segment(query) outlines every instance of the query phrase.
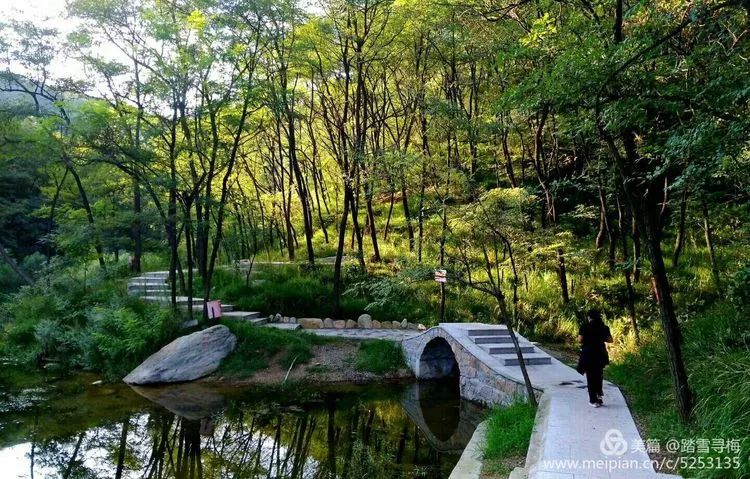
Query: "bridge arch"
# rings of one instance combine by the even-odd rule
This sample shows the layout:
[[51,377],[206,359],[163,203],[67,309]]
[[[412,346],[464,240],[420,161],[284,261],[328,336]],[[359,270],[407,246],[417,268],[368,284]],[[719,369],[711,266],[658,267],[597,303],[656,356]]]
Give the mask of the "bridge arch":
[[427,342],[422,349],[419,359],[417,375],[418,379],[436,379],[441,378],[460,377],[460,368],[456,356],[450,343],[443,337],[437,336]]

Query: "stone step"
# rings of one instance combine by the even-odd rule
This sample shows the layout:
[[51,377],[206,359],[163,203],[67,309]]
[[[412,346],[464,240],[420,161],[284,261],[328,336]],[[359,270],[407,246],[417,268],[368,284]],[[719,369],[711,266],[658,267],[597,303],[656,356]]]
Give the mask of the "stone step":
[[[515,348],[511,345],[498,345],[491,344],[487,345],[482,346],[488,353],[493,355],[502,354],[515,354]],[[520,349],[523,354],[529,354],[534,352],[534,347],[530,345],[519,344]]]
[[128,281],[128,285],[159,285],[168,284],[164,278],[154,277],[135,277],[137,278],[132,278]]
[[502,344],[513,343],[509,335],[503,336],[481,336],[473,338],[475,343],[479,345],[490,344]]
[[[551,364],[551,357],[545,354],[537,353],[533,353],[524,355],[524,361],[526,365],[542,365]],[[494,357],[498,358],[503,366],[518,366],[519,362],[515,352],[510,354],[502,354],[494,355]]]
[[164,284],[146,284],[142,285],[130,284],[128,286],[128,291],[135,294],[140,293],[165,293],[171,291],[170,285]]
[[232,312],[222,313],[222,316],[228,318],[244,320],[248,321],[260,319],[264,322],[261,323],[253,323],[256,324],[264,324],[267,322],[267,318],[260,318],[260,312],[235,311],[230,311]]
[[[222,315],[225,313],[231,312],[234,310],[234,306],[229,304],[222,304],[221,307]],[[196,312],[202,312],[203,310],[203,304],[199,302],[198,303],[198,304],[193,303],[193,311]],[[185,307],[187,306],[186,304]]]
[[467,331],[468,337],[487,336],[496,336],[509,335],[507,328],[489,328],[485,329],[472,329]]
[[[167,305],[171,303],[171,297],[168,295],[148,295],[146,296],[142,296],[141,299],[147,302],[158,303]],[[178,307],[182,306],[187,307],[188,303],[188,298],[185,296],[176,296],[176,304]],[[197,301],[201,301],[198,298]]]
[[155,272],[150,272],[142,273],[142,277],[149,277],[162,278],[166,280],[169,276],[169,272],[167,271],[153,271]]

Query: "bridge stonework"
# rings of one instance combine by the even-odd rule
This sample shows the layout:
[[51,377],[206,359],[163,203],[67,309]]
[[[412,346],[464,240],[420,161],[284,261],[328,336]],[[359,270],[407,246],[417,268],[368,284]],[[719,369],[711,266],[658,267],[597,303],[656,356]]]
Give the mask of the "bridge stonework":
[[[487,353],[467,336],[466,329],[458,325],[448,324],[441,324],[416,337],[404,340],[402,344],[407,363],[414,373],[417,379],[433,379],[457,374],[459,377],[461,397],[487,405],[502,404],[509,404],[517,400],[526,400],[526,390],[523,383],[503,374],[486,363],[482,355]],[[456,366],[458,371],[453,370]]]

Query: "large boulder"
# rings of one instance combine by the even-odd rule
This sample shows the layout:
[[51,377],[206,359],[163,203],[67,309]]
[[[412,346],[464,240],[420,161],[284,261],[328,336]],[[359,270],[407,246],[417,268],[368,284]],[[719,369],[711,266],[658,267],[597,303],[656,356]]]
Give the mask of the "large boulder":
[[330,318],[325,318],[323,321],[323,328],[330,329],[334,328],[334,321]]
[[305,329],[319,329],[323,328],[323,320],[319,318],[299,318],[296,322],[301,325]]
[[370,315],[368,314],[363,314],[358,317],[357,322],[358,328],[367,329],[372,328],[372,319]]
[[346,327],[346,321],[344,320],[334,320],[333,323],[335,329],[345,329]]
[[356,329],[357,327],[357,322],[354,321],[350,319],[347,319],[345,324],[346,329]]
[[217,325],[206,329],[178,338],[148,358],[125,377],[124,381],[129,384],[149,384],[168,383],[192,381],[210,374],[218,368],[221,362],[234,348],[236,344],[236,338],[225,325]]

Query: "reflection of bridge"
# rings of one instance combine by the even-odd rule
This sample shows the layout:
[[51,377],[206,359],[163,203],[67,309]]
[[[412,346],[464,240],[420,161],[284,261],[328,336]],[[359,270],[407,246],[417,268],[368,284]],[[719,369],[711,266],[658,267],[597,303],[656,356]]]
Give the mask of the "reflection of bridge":
[[403,407],[410,418],[419,428],[434,449],[442,453],[449,453],[460,454],[469,442],[477,426],[482,420],[484,415],[480,407],[459,397],[458,390],[458,382],[449,381],[424,381],[412,384],[405,390],[402,402]]
[[[418,336],[402,342],[408,363],[418,379],[431,379],[455,375],[459,377],[461,397],[487,404],[507,404],[517,398],[527,397],[517,357],[510,338],[507,328],[503,326],[474,323],[443,323]],[[518,336],[519,341],[529,373],[532,379],[546,376],[545,368],[554,361],[551,357],[531,344],[522,337]]]

